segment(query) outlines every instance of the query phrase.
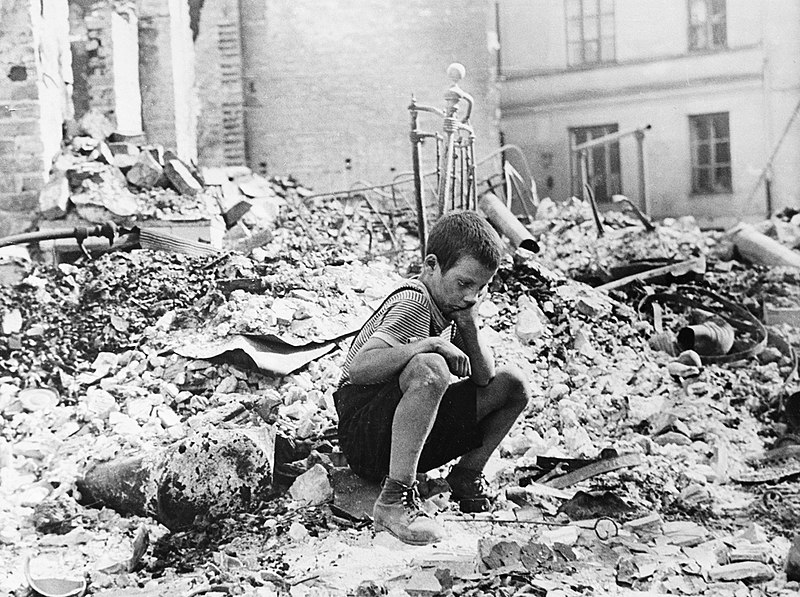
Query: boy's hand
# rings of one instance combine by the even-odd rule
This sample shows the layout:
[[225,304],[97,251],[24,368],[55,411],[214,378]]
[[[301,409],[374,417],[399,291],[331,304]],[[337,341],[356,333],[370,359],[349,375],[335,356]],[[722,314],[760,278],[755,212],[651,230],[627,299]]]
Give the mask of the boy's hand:
[[477,327],[478,317],[478,307],[479,303],[477,303],[470,308],[454,311],[451,316],[454,322],[459,329],[464,330]]
[[436,337],[432,337],[425,340],[431,342],[430,350],[443,356],[451,373],[459,377],[469,377],[471,374],[471,367],[469,357],[461,350],[453,344],[441,338]]

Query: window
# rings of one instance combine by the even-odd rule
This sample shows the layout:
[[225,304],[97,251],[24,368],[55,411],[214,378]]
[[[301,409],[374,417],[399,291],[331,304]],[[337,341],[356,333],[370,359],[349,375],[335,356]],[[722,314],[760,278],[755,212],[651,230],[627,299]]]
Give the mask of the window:
[[568,62],[570,66],[602,63],[615,60],[615,39],[614,0],[566,0],[566,4],[568,55]]
[[692,168],[692,192],[696,194],[723,193],[732,193],[732,179],[729,122],[729,113],[715,113],[694,116],[690,116]]
[[[621,194],[620,148],[618,140],[607,144],[599,144],[586,150],[586,169],[587,181],[594,193],[596,202],[610,202],[613,194]],[[618,125],[613,124],[588,127],[574,128],[570,130],[571,142],[573,147],[618,131]],[[580,198],[583,194],[581,171],[581,153],[572,151],[572,194]]]
[[698,50],[717,49],[726,47],[727,43],[726,18],[726,7],[725,0],[689,0],[689,50]]

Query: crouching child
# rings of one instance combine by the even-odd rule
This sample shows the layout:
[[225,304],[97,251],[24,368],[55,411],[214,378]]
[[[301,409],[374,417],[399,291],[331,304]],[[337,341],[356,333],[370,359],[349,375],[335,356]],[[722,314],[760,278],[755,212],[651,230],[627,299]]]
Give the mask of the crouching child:
[[[478,511],[488,509],[491,497],[482,472],[489,458],[529,403],[529,385],[521,371],[511,368],[496,368],[491,351],[478,334],[478,305],[499,265],[503,249],[499,236],[484,218],[474,212],[458,211],[445,214],[430,231],[421,275],[398,286],[366,322],[354,340],[345,361],[339,386],[334,396],[339,419],[340,446],[355,474],[381,483],[381,492],[373,508],[375,530],[386,530],[406,543],[422,545],[443,539],[443,529],[421,509],[415,474],[431,470],[458,459],[446,478],[452,490],[452,499],[460,503],[463,510]],[[451,384],[452,375],[461,379]]]

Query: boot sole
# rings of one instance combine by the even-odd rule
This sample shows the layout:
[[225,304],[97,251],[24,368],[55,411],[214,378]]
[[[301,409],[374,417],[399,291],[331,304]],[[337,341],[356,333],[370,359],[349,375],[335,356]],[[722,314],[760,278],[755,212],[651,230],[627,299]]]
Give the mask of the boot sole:
[[440,539],[436,539],[428,541],[419,541],[407,540],[400,536],[388,527],[376,523],[374,526],[374,531],[377,533],[383,531],[387,532],[402,542],[411,545],[417,546],[428,545],[442,540]]

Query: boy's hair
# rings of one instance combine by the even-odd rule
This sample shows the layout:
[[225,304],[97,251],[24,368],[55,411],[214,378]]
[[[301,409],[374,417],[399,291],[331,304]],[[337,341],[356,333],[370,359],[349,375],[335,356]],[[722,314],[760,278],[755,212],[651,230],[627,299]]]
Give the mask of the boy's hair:
[[436,256],[443,273],[453,267],[461,257],[472,257],[485,266],[495,269],[499,266],[503,252],[503,246],[499,236],[492,226],[481,216],[477,213],[472,211],[451,211],[442,216],[431,229],[426,243],[426,254],[432,254]]

